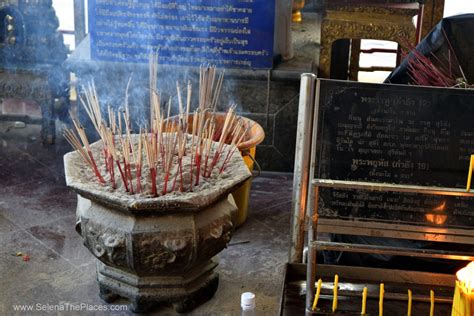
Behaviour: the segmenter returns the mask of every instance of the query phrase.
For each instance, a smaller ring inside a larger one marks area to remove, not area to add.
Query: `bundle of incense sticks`
[[[424,55],[406,40],[403,44],[410,50],[410,55],[406,54],[403,56],[407,61],[407,73],[413,84],[417,85],[426,86],[454,87],[459,88],[472,88],[473,84],[467,79],[449,39],[443,28],[441,28],[445,40],[447,45],[447,54],[443,55],[440,51],[430,53],[429,55]]]
[[[174,99],[170,97],[167,103],[163,104],[157,85],[158,79],[158,56],[154,53],[150,58],[149,68],[150,114],[150,129],[142,127],[134,135],[128,104],[128,92],[131,82],[131,77],[125,90],[124,112],[114,112],[110,106],[107,109],[107,122],[103,116],[94,81],[83,87],[84,94],[80,98],[81,103],[102,141],[103,165],[97,164],[98,159],[94,157],[84,129],[77,118],[73,117],[73,124],[76,131],[66,130],[64,136],[79,153],[82,159],[91,168],[100,185],[109,185],[115,190],[124,189],[129,195],[145,193],[155,197],[177,191],[182,192],[192,191],[201,184],[202,178],[217,177],[225,171],[229,162],[251,127],[236,115],[236,105],[231,105],[225,114],[224,124],[218,128],[216,117],[216,110],[224,76],[223,72],[218,73],[214,66],[204,66],[200,67],[199,103],[192,113],[192,86],[190,81],[186,86],[185,100],[180,83],[176,81],[176,97],[179,112],[176,119],[171,119],[171,110]],[[143,179],[143,162],[147,165],[149,177]],[[121,186],[117,185],[116,174],[120,174]]]

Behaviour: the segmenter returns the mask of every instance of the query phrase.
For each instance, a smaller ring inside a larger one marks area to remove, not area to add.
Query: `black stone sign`
[[[397,85],[373,84],[328,80],[318,80],[317,99],[319,106],[319,121],[316,178],[430,186],[465,188],[470,154],[474,152],[474,90],[461,89],[427,88]],[[373,193],[365,191],[321,189],[321,216],[384,221],[388,220],[403,223],[423,223],[436,226],[474,226],[474,199],[399,193]]]

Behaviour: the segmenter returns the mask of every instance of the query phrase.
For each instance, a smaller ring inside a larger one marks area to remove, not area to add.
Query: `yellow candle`
[[[468,177],[467,182],[466,191],[470,191],[472,175],[473,170],[474,166],[474,155],[471,155],[470,158],[470,164],[468,172]]]
[[[316,293],[314,299],[312,307],[312,311],[315,311],[316,309],[320,294],[322,285],[322,279],[319,279],[317,285]]]
[[[367,293],[367,287],[364,287],[362,297],[362,308],[361,315],[365,315],[366,313],[366,309]]]
[[[408,303],[407,316],[411,316],[412,306],[412,292],[409,288],[408,293]]]
[[[338,296],[337,298],[338,292],[338,276],[336,273],[334,280],[333,297],[333,301],[332,310],[333,314],[337,309],[338,301]]]
[[[384,285],[382,282],[380,285],[379,303],[379,316],[383,316],[383,307],[384,291]]]
[[[434,312],[435,302],[434,297],[435,299],[434,292],[433,290],[430,290],[430,304],[431,302],[430,309],[430,316],[434,316]]]

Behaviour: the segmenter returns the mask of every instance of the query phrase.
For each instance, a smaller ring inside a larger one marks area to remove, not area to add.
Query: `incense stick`
[[[83,144],[86,149],[89,158],[91,167],[92,167],[95,174],[100,184],[105,184],[105,181],[102,176],[98,168],[95,160],[84,128],[78,121],[74,114],[70,112],[70,115],[74,126],[82,142],[81,149]],[[71,140],[74,140],[75,135],[69,131],[68,135],[69,135]]]

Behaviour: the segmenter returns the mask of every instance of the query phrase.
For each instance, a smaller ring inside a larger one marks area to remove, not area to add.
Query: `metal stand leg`
[[[304,231],[307,203],[307,195],[309,186],[310,170],[310,164],[313,116],[315,83],[316,76],[313,74],[302,74],[301,78],[300,95],[298,113],[298,123],[294,171],[292,205],[293,214],[291,227],[292,231],[292,244],[290,249],[289,260],[290,263],[301,263],[304,244]]]

